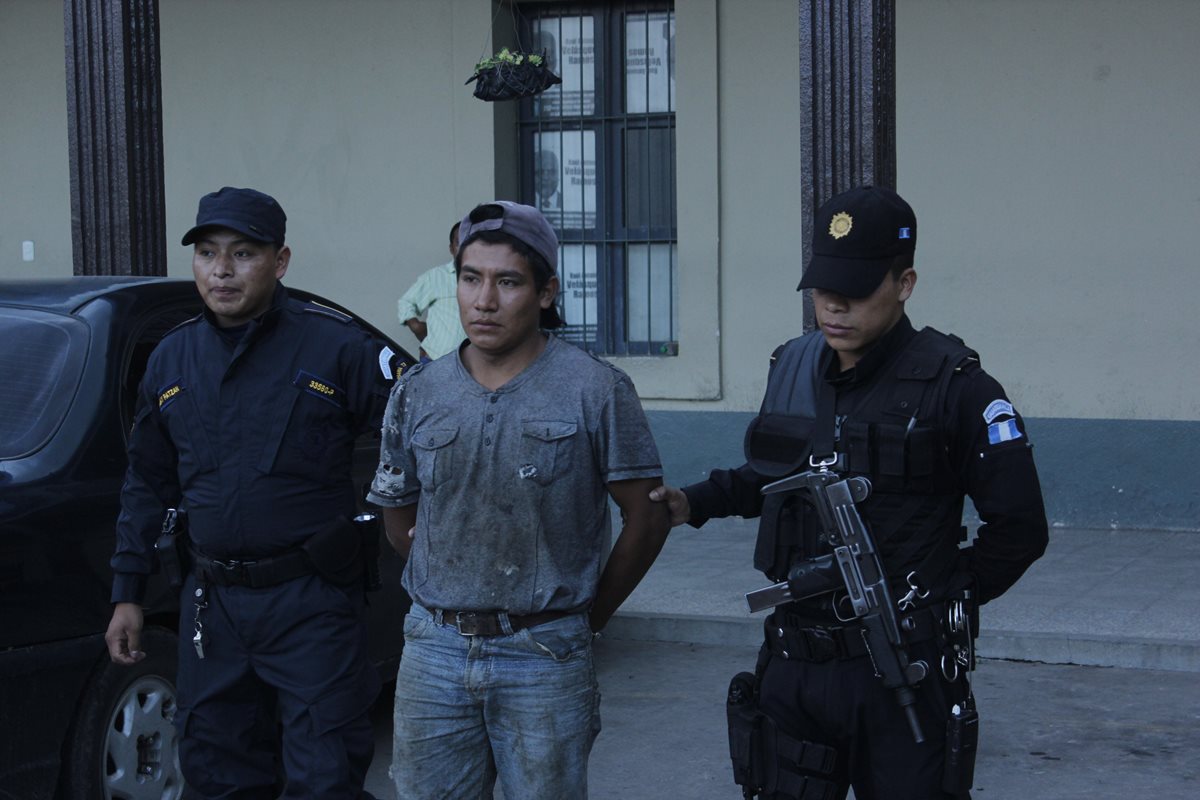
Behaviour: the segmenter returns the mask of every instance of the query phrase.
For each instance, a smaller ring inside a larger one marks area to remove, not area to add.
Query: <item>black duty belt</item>
[[[249,560],[239,559],[213,559],[192,548],[193,572],[200,581],[222,586],[244,586],[254,588],[264,588],[280,584],[293,579],[317,573],[307,555],[299,550],[288,551],[280,555]]]
[[[788,660],[819,662],[850,659],[867,656],[869,652],[864,636],[865,628],[860,624],[800,626],[791,624],[782,615],[777,613],[768,617],[765,623],[766,643],[772,653]],[[932,639],[939,634],[940,618],[939,606],[932,606],[898,616],[905,644],[914,644]]]
[[[488,611],[459,611],[443,609],[430,609],[436,623],[454,627],[463,636],[494,636],[507,635],[502,623],[501,616],[502,612]],[[510,627],[513,632],[533,627],[568,616],[572,612],[560,611],[547,611],[528,615],[507,615]]]

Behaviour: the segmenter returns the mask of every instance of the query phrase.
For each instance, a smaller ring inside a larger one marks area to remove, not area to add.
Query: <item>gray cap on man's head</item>
[[[498,200],[476,206],[461,220],[458,236],[461,257],[462,248],[476,234],[487,231],[502,232],[525,244],[544,259],[549,268],[550,274],[541,277],[547,280],[557,273],[559,243],[555,231],[543,214],[534,207],[505,200]],[[553,303],[548,309],[541,309],[541,327],[550,329],[565,325]]]

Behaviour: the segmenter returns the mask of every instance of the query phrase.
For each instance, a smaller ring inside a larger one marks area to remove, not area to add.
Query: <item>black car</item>
[[[201,311],[200,299],[192,282],[179,280],[107,277],[0,283],[0,620],[0,715],[0,798],[179,798],[183,792],[173,727],[178,595],[155,575],[147,592],[143,648],[148,657],[133,668],[111,665],[103,638],[110,617],[111,555],[137,387],[151,351],[166,332]],[[382,591],[370,595],[371,654],[385,678],[393,679],[402,646],[402,621],[410,601],[400,587],[401,560],[386,545],[381,548]],[[358,441],[354,471],[365,492],[378,460],[379,437],[376,431]],[[396,375],[413,361],[410,355],[372,326],[358,319],[385,347],[380,366]],[[292,289],[291,295],[353,313],[329,301]]]

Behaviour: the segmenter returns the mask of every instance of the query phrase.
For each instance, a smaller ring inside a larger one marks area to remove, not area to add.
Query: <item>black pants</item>
[[[207,608],[202,611],[206,642],[204,659],[199,659],[191,641],[195,579],[188,578],[182,600],[176,725],[181,739],[179,751],[182,770],[192,792],[206,798],[275,798],[276,765],[271,716],[279,715],[287,800],[362,800],[363,784],[375,746],[368,712],[380,688],[378,673],[367,657],[365,610],[361,589],[343,590],[312,575],[267,588],[209,587]]]
[[[940,654],[933,640],[910,647],[909,658],[925,660],[930,666],[930,674],[918,685],[916,709],[925,739],[921,745],[915,742],[904,713],[891,690],[884,687],[867,656],[816,663],[784,658],[764,648],[760,655],[760,709],[793,737],[834,747],[838,752],[833,778],[842,799],[853,785],[856,800],[964,800],[969,794],[956,798],[942,791],[946,726],[952,704],[965,700],[966,684],[962,678],[949,685],[938,670]],[[767,796],[773,800],[786,800],[781,796]]]

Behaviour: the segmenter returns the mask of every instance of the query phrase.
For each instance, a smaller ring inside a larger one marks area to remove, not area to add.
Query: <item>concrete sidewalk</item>
[[[983,607],[978,650],[981,657],[1053,663],[1200,672],[1200,580],[1195,575],[1200,562],[1200,534],[1190,532],[1085,530],[1054,528],[1047,552],[1007,594]],[[743,595],[768,583],[752,566],[757,520],[712,520],[699,530],[685,526],[674,529],[655,565],[609,624],[604,635],[613,639],[729,645],[758,645],[766,612],[750,615]]]

